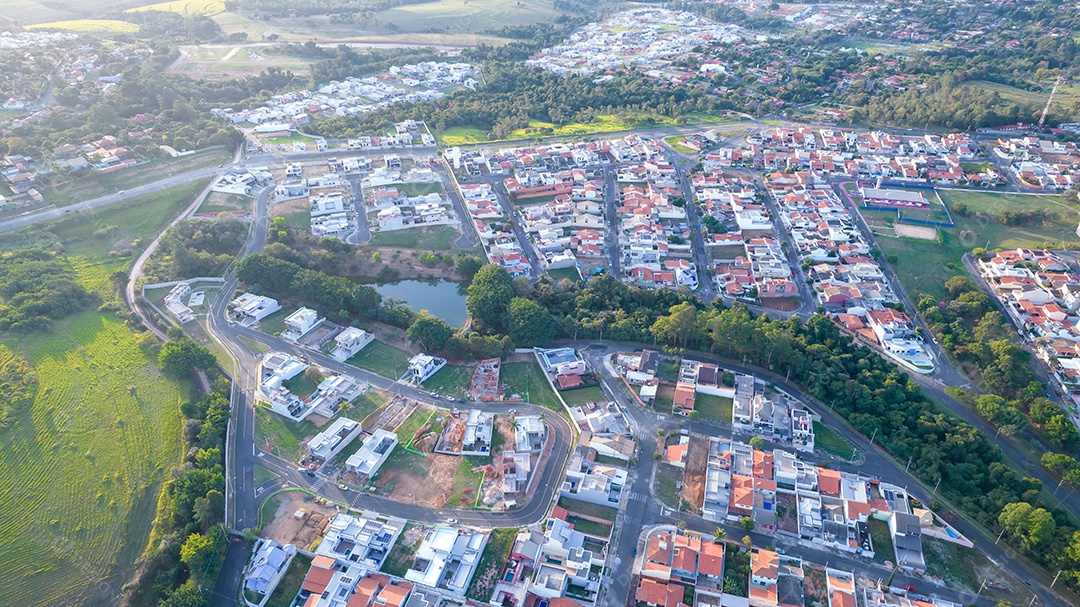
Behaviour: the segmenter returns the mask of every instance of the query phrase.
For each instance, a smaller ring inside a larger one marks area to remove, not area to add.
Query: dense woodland
[[[163,282],[191,277],[221,275],[235,259],[248,235],[249,224],[235,219],[222,219],[211,221],[199,219],[190,219],[179,222],[167,230],[162,237],[158,248],[147,261],[143,271],[148,282]]]

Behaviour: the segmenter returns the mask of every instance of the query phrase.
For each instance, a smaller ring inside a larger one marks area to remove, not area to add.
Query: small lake
[[[383,296],[403,300],[415,311],[427,310],[431,314],[444,320],[452,327],[457,328],[463,327],[467,319],[466,300],[466,292],[460,283],[443,280],[404,280],[392,283],[374,284],[374,288]]]

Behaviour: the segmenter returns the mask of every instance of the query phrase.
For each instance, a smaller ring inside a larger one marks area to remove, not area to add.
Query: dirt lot
[[[909,224],[897,223],[894,225],[897,236],[932,241],[937,240],[937,228],[911,225]]]
[[[282,216],[302,211],[309,211],[311,206],[308,198],[305,197],[274,204],[270,207],[270,213],[271,217]]]
[[[273,539],[282,543],[291,543],[303,549],[307,549],[321,537],[327,523],[338,511],[335,507],[322,506],[316,503],[313,497],[305,493],[297,491],[289,491],[278,494],[270,499],[279,503],[273,518],[264,528],[261,535],[266,538]],[[296,511],[302,509],[307,513],[302,519],[297,519],[293,516]]]
[[[697,511],[703,506],[706,474],[709,450],[709,442],[703,439],[698,440],[691,440],[687,452],[687,460],[683,478],[682,495],[685,502]]]

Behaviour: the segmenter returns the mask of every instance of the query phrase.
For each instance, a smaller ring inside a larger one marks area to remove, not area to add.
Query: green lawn
[[[894,562],[896,558],[890,531],[887,522],[874,518],[870,518],[868,524],[871,535],[871,540],[872,546],[875,552],[874,561],[879,563],[887,561]]]
[[[385,404],[389,400],[382,393],[374,390],[369,390],[345,406],[350,418],[363,422],[369,416]]]
[[[674,135],[664,138],[664,141],[670,146],[678,152],[684,154],[694,155],[697,153],[694,149],[679,143],[684,137],[683,135]]]
[[[818,422],[814,422],[815,450],[823,452],[846,460],[850,460],[855,449],[855,445],[834,430]]]
[[[582,282],[582,278],[576,268],[561,268],[560,269],[550,270],[548,271],[548,275],[557,283],[564,279],[570,280],[572,282]]]
[[[560,497],[557,504],[571,512],[575,512],[580,514],[602,518],[609,521],[614,522],[618,511],[615,507],[609,507],[564,497]]]
[[[399,191],[410,197],[414,197],[421,196],[433,193],[442,194],[443,188],[441,182],[430,182],[428,183],[416,182],[414,183],[402,183],[394,186]]]
[[[126,581],[132,565],[146,546],[154,519],[159,488],[181,457],[181,417],[178,405],[189,397],[187,386],[166,378],[138,345],[132,331],[115,315],[89,311],[55,322],[52,333],[21,336],[0,335],[0,360],[14,355],[23,356],[38,381],[33,401],[14,415],[12,426],[0,433],[0,513],[0,569],[4,574],[0,606],[103,603],[112,600],[100,594],[100,582],[116,589]]]
[[[471,458],[462,457],[460,461],[452,484],[450,497],[447,502],[446,507],[451,508],[473,508],[485,473],[481,470],[473,471],[474,463]]]
[[[269,335],[280,335],[285,329],[284,320],[296,310],[284,309],[284,308],[269,315],[258,321],[258,327],[260,331]]]
[[[709,394],[697,393],[695,397],[695,410],[699,419],[711,421],[723,424],[730,424],[732,417],[732,410],[733,402],[732,398],[718,396]]]
[[[612,526],[594,521],[580,518],[575,516],[569,515],[566,522],[573,524],[575,530],[579,531],[586,534],[602,538],[607,538],[611,535]]]
[[[585,405],[583,404],[598,402],[607,403],[608,399],[599,386],[586,387],[569,390],[562,390],[560,393],[567,405],[572,406]]]
[[[298,553],[293,558],[285,574],[279,582],[274,592],[265,604],[265,607],[289,607],[298,593],[311,564],[311,558]]]
[[[658,371],[658,377],[672,382],[677,381],[680,364],[680,360],[673,358],[666,358],[661,360]]]
[[[287,419],[261,406],[256,409],[255,440],[257,447],[292,461],[299,461],[306,453],[305,440],[314,436],[320,431],[319,427],[308,419],[298,423]]]
[[[518,529],[495,529],[491,532],[466,594],[467,598],[480,602],[487,602],[490,598],[500,574],[507,561],[517,535]]]
[[[674,509],[678,510],[681,502],[681,494],[678,484],[682,482],[683,469],[671,465],[659,463],[655,467],[655,472],[653,490],[654,488],[654,494],[661,502]]]
[[[284,218],[286,227],[304,231],[310,231],[311,227],[311,222],[310,211],[302,209],[296,211],[284,213],[275,216],[279,216]]]
[[[318,380],[314,377],[309,377],[309,372],[315,368],[309,368],[309,370],[281,383],[282,385],[299,398],[303,399],[315,392],[318,386],[318,383],[322,381],[322,375],[318,373]]]
[[[448,364],[423,383],[424,389],[445,396],[453,398],[465,398],[475,369],[475,365],[452,365]]]
[[[675,387],[667,384],[659,384],[656,396],[651,405],[658,413],[671,414],[673,410],[673,404]]]
[[[412,356],[406,351],[379,341],[373,341],[362,350],[346,361],[347,363],[372,372],[387,378],[397,380],[408,370],[408,361]]]
[[[440,142],[446,146],[464,145],[476,143],[484,143],[488,141],[487,136],[487,132],[479,128],[467,127],[449,127],[445,130]]]
[[[459,230],[449,226],[433,226],[406,229],[387,232],[380,232],[373,234],[369,244],[376,247],[391,247],[421,249],[427,251],[450,251],[454,249],[454,244],[460,236]]]
[[[559,126],[552,123],[538,120],[530,120],[527,127],[517,129],[511,132],[506,138],[498,140],[489,140],[487,132],[479,128],[467,127],[452,127],[445,130],[441,142],[447,146],[527,140],[550,137],[580,137],[593,135],[677,125],[674,118],[652,114],[634,113],[597,115],[590,123],[570,123]],[[719,115],[703,113],[691,113],[686,116],[687,120],[686,124],[712,124],[732,121]]]
[[[628,466],[628,461],[613,457],[598,454],[594,456],[594,461],[599,464],[611,465],[620,468],[626,469]]]
[[[411,414],[395,429],[399,442],[403,447],[408,445],[414,438],[417,432],[425,426],[430,427],[439,421],[441,415],[434,410],[426,407],[419,407]]]
[[[551,387],[538,364],[532,361],[522,362],[504,363],[501,367],[501,382],[506,386],[505,397],[509,399],[514,395],[519,395],[522,400],[565,414],[565,410],[554,391]]]
[[[909,296],[917,301],[921,293],[944,299],[946,294],[943,285],[950,277],[967,274],[961,262],[962,255],[976,247],[1003,248],[1008,249],[1020,247],[1060,247],[1063,239],[1067,247],[1080,246],[1080,239],[1074,234],[1080,213],[1062,202],[1060,197],[961,190],[937,190],[951,210],[957,202],[962,202],[969,206],[969,216],[963,217],[953,213],[955,227],[939,229],[940,241],[928,241],[877,235],[877,244],[886,255],[896,255],[897,261],[891,264]],[[1059,212],[1060,217],[1045,226],[1008,226],[998,223],[995,216],[1001,210],[1027,210],[1037,208],[1049,208]]]
[[[256,487],[260,486],[265,483],[278,477],[277,475],[263,467],[255,465],[253,469],[254,483]]]
[[[256,340],[242,336],[239,336],[240,341],[255,355],[262,354],[270,349],[268,346]]]

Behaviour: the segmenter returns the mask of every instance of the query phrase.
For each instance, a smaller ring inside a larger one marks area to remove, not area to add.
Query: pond
[[[467,319],[466,300],[466,291],[460,283],[444,280],[405,280],[396,282],[372,285],[383,296],[403,300],[415,311],[427,310],[431,314],[444,320],[452,327],[457,328],[463,327]]]

